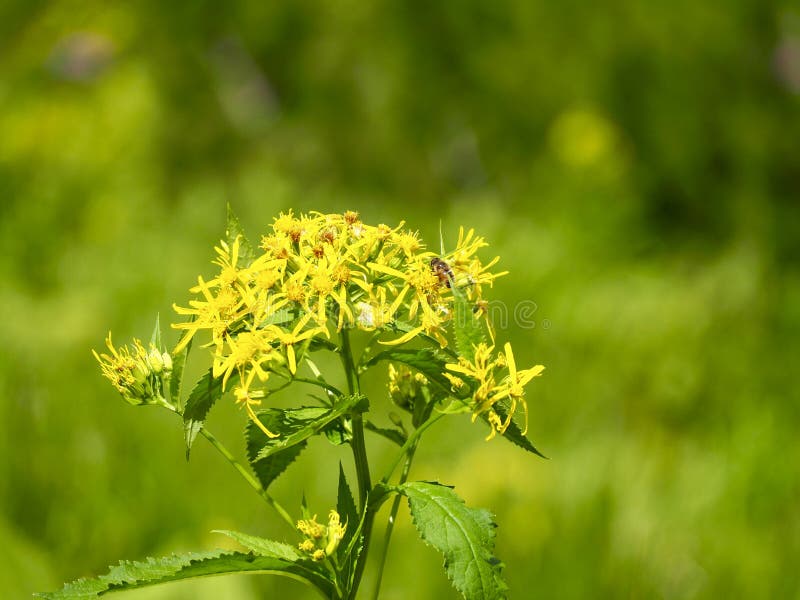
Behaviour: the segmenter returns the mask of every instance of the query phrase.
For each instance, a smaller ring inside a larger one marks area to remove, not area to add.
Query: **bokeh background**
[[[255,240],[280,210],[360,211],[366,222],[406,223],[429,239],[454,242],[459,225],[478,228],[512,274],[498,281],[493,296],[511,306],[534,302],[533,327],[503,329],[523,364],[545,363],[548,371],[529,388],[530,436],[551,460],[524,455],[502,439],[484,443],[485,431],[465,418],[450,419],[426,438],[413,476],[451,482],[470,505],[491,507],[499,522],[497,553],[504,561],[512,598],[800,598],[800,401],[797,374],[800,340],[800,11],[795,3],[764,0],[582,3],[504,0],[432,3],[412,1],[124,3],[8,0],[0,4],[0,584],[3,598],[23,598],[80,576],[100,573],[117,560],[227,544],[210,529],[230,528],[297,541],[201,439],[186,464],[180,423],[164,411],[130,408],[101,378],[90,353],[112,328],[118,341],[149,336],[156,313],[169,323],[172,302],[184,303],[198,273],[211,273],[212,246],[224,232],[225,202],[231,202]],[[382,598],[455,598],[435,552],[422,545],[402,512],[385,577]],[[138,599],[315,597],[295,581],[243,576],[161,587],[129,594]],[[297,507],[302,487],[319,514],[333,502],[338,456],[321,442],[274,489],[281,502]],[[208,425],[240,453],[244,415],[222,401]],[[368,383],[374,406],[385,401],[385,390],[377,377]],[[379,464],[387,458],[385,444],[370,442]]]

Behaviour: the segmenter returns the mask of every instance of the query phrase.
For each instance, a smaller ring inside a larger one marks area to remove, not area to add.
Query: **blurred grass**
[[[795,372],[800,349],[800,12],[787,2],[639,3],[617,0],[596,7],[538,2],[330,4],[309,0],[279,6],[253,2],[119,5],[11,1],[0,4],[0,302],[2,310],[0,365],[0,590],[14,599],[102,569],[118,559],[226,544],[210,529],[231,528],[294,539],[210,450],[199,443],[191,463],[184,462],[180,426],[168,414],[129,408],[101,380],[88,349],[100,347],[109,327],[117,340],[148,335],[157,311],[165,322],[199,272],[210,272],[211,246],[223,232],[225,201],[232,201],[253,238],[282,210],[360,211],[367,222],[407,222],[435,246],[440,222],[450,241],[461,224],[478,228],[511,272],[493,290],[504,303],[535,302],[534,329],[504,329],[522,363],[544,362],[548,371],[530,387],[531,436],[551,461],[522,456],[501,440],[487,444],[467,419],[447,421],[421,449],[415,476],[452,482],[471,505],[492,507],[500,524],[498,543],[514,598],[800,598],[795,566],[800,560],[799,400]],[[434,552],[421,546],[403,515],[390,554],[382,598],[454,598]],[[211,588],[184,583],[138,592],[140,598],[313,596],[294,582],[243,577],[214,580]],[[336,459],[320,444],[275,489],[286,505],[297,505],[302,484],[321,513],[332,502]],[[236,448],[244,417],[229,405],[218,406],[209,425]],[[368,387],[377,404],[383,389],[376,377]]]

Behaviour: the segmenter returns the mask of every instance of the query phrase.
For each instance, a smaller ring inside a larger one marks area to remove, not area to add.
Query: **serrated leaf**
[[[228,202],[227,207],[227,213],[226,236],[228,244],[232,245],[236,238],[239,237],[239,265],[248,266],[254,261],[255,253],[253,246],[246,236],[237,216]]]
[[[186,362],[192,342],[191,339],[186,346],[178,353],[171,356],[173,366],[170,381],[170,399],[182,412],[181,397],[182,381]]]
[[[401,348],[392,348],[381,352],[372,357],[363,365],[364,369],[372,366],[381,361],[393,361],[405,364],[421,373],[441,392],[448,396],[453,395],[461,397],[470,390],[462,392],[453,392],[451,382],[442,374],[447,371],[445,365],[452,360],[446,355],[432,348],[411,349]]]
[[[268,556],[289,561],[296,561],[304,558],[293,546],[272,540],[235,531],[227,530],[213,530],[212,533],[219,533],[229,537],[252,552],[261,556]]]
[[[511,442],[527,451],[537,455],[542,458],[547,459],[522,432],[522,429],[516,420],[516,415],[512,415],[512,419],[502,437],[507,439]],[[494,404],[493,408],[503,422],[506,420],[510,406],[510,401],[506,398]],[[483,420],[488,423],[488,412],[482,415]]]
[[[222,395],[222,379],[213,377],[212,368],[200,379],[190,393],[183,414],[187,461],[194,440],[204,425],[207,415],[211,408]],[[227,381],[232,385],[238,380],[238,375],[234,373]]]
[[[445,570],[454,587],[468,600],[498,600],[506,597],[507,588],[501,576],[502,563],[493,555],[496,526],[490,513],[484,509],[473,509],[466,506],[461,498],[449,487],[437,483],[423,482],[411,482],[400,486],[396,489],[407,497],[413,521],[421,538],[443,554]]]
[[[463,291],[453,285],[453,327],[455,343],[458,355],[470,361],[474,361],[474,347],[481,343],[486,343],[486,333],[480,321],[473,313],[473,307]]]
[[[248,421],[245,432],[247,456],[252,469],[266,490],[303,451],[308,444],[305,440],[289,447],[266,458],[258,459],[259,452],[264,448],[273,445],[277,442],[277,438],[270,438],[252,421]],[[271,432],[288,431],[292,426],[283,422],[285,420],[292,424],[293,419],[280,409],[268,409],[257,413],[260,420]],[[302,427],[302,422],[297,422],[297,428]]]
[[[341,397],[333,408],[313,407],[283,410],[277,409],[270,409],[258,415],[266,413],[270,416],[264,418],[274,418],[272,432],[279,434],[278,438],[271,438],[267,444],[259,451],[253,460],[260,461],[302,442],[315,435],[323,432],[326,427],[334,421],[353,410],[362,408],[366,400],[364,396],[356,395]],[[263,423],[269,428],[269,423]]]
[[[344,581],[349,581],[354,574],[357,562],[364,546],[364,540],[360,530],[360,516],[350,487],[348,483],[340,461],[339,466],[339,474],[336,511],[340,516],[342,522],[346,524],[345,533],[337,549],[337,555],[341,566],[341,570],[344,574]],[[359,539],[355,539],[357,533]]]
[[[331,598],[336,597],[335,586],[326,572],[311,560],[290,561],[270,556],[262,556],[250,553],[216,551],[192,553],[134,562],[125,561],[110,569],[108,574],[92,579],[83,579],[67,584],[58,592],[36,594],[47,600],[88,600],[110,592],[134,589],[156,584],[213,575],[254,572],[268,573],[287,576],[304,581],[319,588],[321,592]]]
[[[342,521],[346,523],[347,527],[344,535],[339,547],[340,551],[344,551],[348,546],[356,531],[360,518],[353,495],[340,462],[339,465],[339,475],[337,497],[337,509]]]

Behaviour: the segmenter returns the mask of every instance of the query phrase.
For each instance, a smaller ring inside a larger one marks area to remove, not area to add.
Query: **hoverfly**
[[[449,289],[454,279],[454,274],[449,264],[440,257],[435,257],[430,260],[430,265],[434,273],[438,278],[440,284],[445,284]]]

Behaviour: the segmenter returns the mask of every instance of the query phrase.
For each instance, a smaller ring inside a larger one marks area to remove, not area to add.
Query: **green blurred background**
[[[185,303],[198,273],[211,273],[212,246],[224,232],[224,203],[231,201],[254,239],[280,210],[360,211],[366,222],[402,221],[436,241],[439,223],[452,244],[460,224],[477,227],[512,274],[498,281],[493,296],[511,305],[535,303],[532,328],[502,330],[523,364],[544,363],[548,371],[529,387],[530,437],[552,460],[524,455],[502,439],[484,443],[485,430],[457,417],[432,430],[412,475],[452,483],[470,505],[491,507],[500,523],[497,546],[514,598],[800,598],[800,401],[796,374],[800,345],[800,10],[790,1],[549,3],[540,0],[479,2],[261,2],[125,3],[7,0],[0,5],[0,495],[0,590],[3,598],[21,598],[77,577],[99,573],[116,560],[227,544],[210,529],[229,528],[298,541],[202,440],[186,464],[180,423],[164,411],[129,408],[102,379],[90,353],[112,328],[117,341],[149,336],[156,312],[169,322],[172,302]],[[421,545],[403,512],[389,557],[382,598],[455,598],[435,552]],[[134,592],[130,599],[315,597],[299,584],[274,578],[241,576]],[[333,501],[337,453],[321,442],[274,489],[281,502],[297,507],[303,486],[315,511],[324,514]],[[226,401],[215,408],[209,426],[240,452],[243,414]],[[368,382],[374,406],[384,401],[385,391],[377,377]],[[385,464],[387,447],[375,441],[370,447]]]

